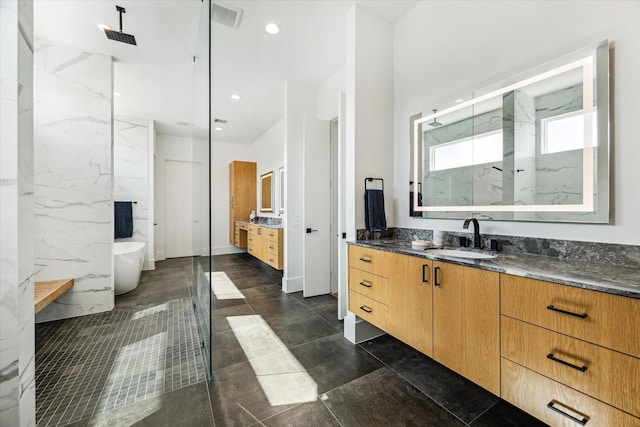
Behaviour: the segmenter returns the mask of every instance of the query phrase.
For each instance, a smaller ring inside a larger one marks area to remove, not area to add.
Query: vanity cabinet
[[[265,239],[264,228],[260,226],[253,224],[248,224],[247,247],[247,252],[257,258],[263,260],[265,253]]]
[[[348,250],[349,273],[348,280],[349,293],[348,310],[377,327],[387,331],[388,300],[389,290],[389,264],[388,260],[392,254],[387,252],[357,246],[349,245]]]
[[[248,224],[247,247],[247,252],[257,258],[278,270],[283,270],[283,229],[277,229],[269,227],[260,226],[255,224]]]
[[[433,261],[433,358],[439,362],[493,393],[500,396],[500,338],[499,295],[500,278],[498,273],[436,261]]]
[[[640,358],[638,337],[640,337],[640,300],[503,274],[501,288],[502,397],[550,425],[575,425],[576,420],[587,421],[589,425],[618,426],[640,426],[640,401],[638,394],[640,383]]]
[[[397,254],[389,254],[387,260],[389,266],[388,293],[388,299],[387,332],[412,347],[431,357],[433,353],[432,334],[432,287],[430,280],[432,262],[427,259]]]
[[[279,270],[283,270],[283,229],[265,228],[266,238],[266,252],[264,261],[275,269]]]
[[[254,162],[234,161],[229,164],[229,240],[231,244],[235,244],[235,221],[247,221],[252,211],[256,211],[257,197],[256,191],[257,173],[257,164]]]

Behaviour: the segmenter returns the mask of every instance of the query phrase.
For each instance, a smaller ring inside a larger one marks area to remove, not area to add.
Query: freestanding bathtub
[[[144,256],[146,244],[143,242],[114,242],[114,249],[115,293],[117,295],[131,291],[137,287],[139,282],[144,260]]]

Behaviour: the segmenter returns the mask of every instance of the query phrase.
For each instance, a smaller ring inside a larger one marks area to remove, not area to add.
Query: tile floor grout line
[[[439,402],[437,401],[431,396],[423,391],[415,384],[410,380],[402,375],[375,355],[367,350],[362,344],[356,344],[359,346],[365,351],[369,354],[376,359],[392,372],[399,377],[405,381],[413,387],[419,392],[429,399],[438,406],[443,409],[466,426],[467,423]]]
[[[333,417],[339,425],[339,426],[343,427],[343,425],[337,417],[333,412],[328,406],[322,398],[319,399],[324,406],[329,412]],[[326,396],[326,392],[322,394]],[[327,397],[328,399],[328,396]]]

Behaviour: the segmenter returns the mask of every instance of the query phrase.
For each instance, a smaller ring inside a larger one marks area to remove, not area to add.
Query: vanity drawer
[[[267,253],[266,256],[265,262],[274,268],[278,270],[282,270],[283,269],[281,259],[277,254],[269,253]]]
[[[637,395],[640,382],[640,359],[620,353],[507,317],[501,316],[501,342],[502,356],[546,376],[637,416],[640,416],[640,400]]]
[[[385,331],[387,327],[387,306],[380,303],[366,296],[360,294],[351,290],[349,292],[349,311],[355,314],[359,317]]]
[[[354,268],[349,268],[349,289],[353,291],[373,299],[383,304],[388,305],[388,279],[383,277],[374,275]]]
[[[615,426],[640,427],[640,419],[626,413],[519,365],[503,358],[502,363],[502,390],[501,397],[551,426],[559,426],[574,427],[581,424],[591,427],[611,427]],[[586,420],[584,423],[577,422]],[[576,418],[571,420],[570,416]]]
[[[280,254],[280,246],[278,242],[277,241],[267,240],[267,245],[266,247],[267,253],[271,253],[277,256]]]
[[[277,241],[280,240],[282,230],[280,229],[266,228],[266,235],[268,240],[273,240]]]
[[[518,319],[634,356],[640,358],[640,300],[540,281],[511,275],[503,274],[501,278],[501,314]]]
[[[387,262],[387,252],[353,245],[349,245],[349,267],[353,267],[376,275],[386,277],[386,272],[388,268]]]

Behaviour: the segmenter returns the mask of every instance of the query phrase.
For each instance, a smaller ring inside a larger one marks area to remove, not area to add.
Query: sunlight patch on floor
[[[132,320],[138,320],[144,317],[159,313],[165,311],[167,311],[168,307],[168,306],[165,302],[164,304],[160,304],[155,306],[138,311],[132,316]]]
[[[273,406],[295,404],[315,401],[318,396],[318,388],[316,383],[301,364],[260,315],[248,315],[246,316],[231,316],[226,318],[233,332],[253,369],[257,379],[271,405]]]
[[[218,300],[229,299],[244,299],[245,297],[239,289],[235,285],[233,281],[229,278],[225,272],[204,272],[205,275],[211,284],[211,288]]]

